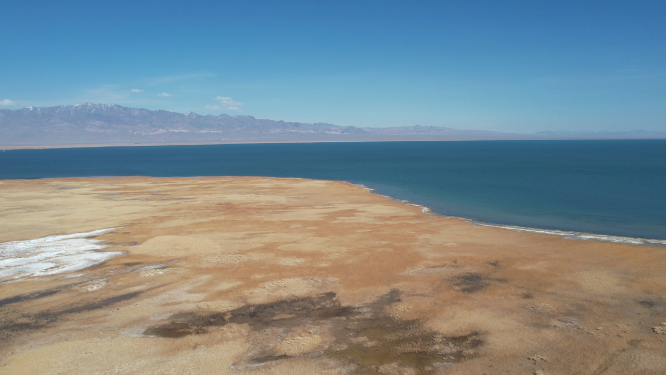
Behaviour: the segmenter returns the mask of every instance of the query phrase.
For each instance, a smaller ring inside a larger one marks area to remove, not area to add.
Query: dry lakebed
[[[420,207],[393,201],[346,182],[252,177],[167,178],[115,177],[0,181],[0,374],[562,374],[666,374],[666,247],[590,241],[469,224],[465,220],[425,214]]]

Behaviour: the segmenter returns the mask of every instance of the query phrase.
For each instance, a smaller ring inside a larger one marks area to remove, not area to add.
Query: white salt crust
[[[104,245],[102,240],[92,238],[116,229],[117,228],[109,228],[83,233],[78,233],[66,235],[56,235],[30,240],[0,243],[0,281],[32,276],[43,276],[75,271],[83,269],[105,261],[117,255],[123,254],[123,252],[100,252],[99,250],[109,247],[111,245]]]

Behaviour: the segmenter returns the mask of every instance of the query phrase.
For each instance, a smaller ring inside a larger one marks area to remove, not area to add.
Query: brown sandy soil
[[[265,178],[149,178],[131,177],[0,181],[0,243],[112,228],[116,229],[97,238],[115,245],[100,251],[123,251],[127,253],[86,269],[52,275],[2,279],[0,283],[0,373],[9,374],[407,374],[666,374],[666,289],[666,248],[572,240],[549,235],[522,233],[496,228],[475,226],[458,219],[424,215],[418,207],[396,203],[344,182]]]

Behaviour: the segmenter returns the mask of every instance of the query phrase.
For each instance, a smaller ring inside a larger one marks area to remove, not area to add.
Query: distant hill
[[[362,128],[321,123],[300,123],[256,118],[251,116],[209,115],[200,115],[192,112],[184,114],[167,111],[130,108],[114,105],[85,103],[75,105],[35,108],[31,107],[14,110],[0,110],[0,146],[20,147],[25,146],[159,144],[237,143],[250,142],[361,141],[406,140],[486,140],[509,139],[559,139],[582,138],[666,138],[666,133],[647,132],[613,133],[560,133],[546,132],[531,134],[517,134],[475,130],[461,130],[443,127],[421,126],[378,128]]]
[[[201,115],[192,112],[184,114],[161,110],[153,110],[129,108],[117,105],[84,103],[77,105],[35,108],[31,107],[17,110],[0,110],[0,144],[5,145],[40,144],[75,144],[140,143],[189,142],[248,140],[255,138],[285,138],[284,135],[327,135],[364,134],[364,130],[354,127],[345,127],[321,123],[312,124],[258,119],[251,116]]]
[[[662,139],[666,138],[666,132],[662,132],[639,130],[632,131],[617,132],[603,131],[544,131],[531,134],[540,137],[563,139]]]
[[[370,134],[395,135],[415,135],[422,134],[433,135],[458,136],[469,137],[474,136],[482,138],[487,137],[498,137],[502,138],[512,135],[512,133],[506,133],[490,131],[472,130],[463,130],[445,127],[425,126],[416,125],[414,126],[397,127],[377,128],[363,128],[363,130]]]

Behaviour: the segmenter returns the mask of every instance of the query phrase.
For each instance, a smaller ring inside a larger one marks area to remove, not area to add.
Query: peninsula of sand
[[[419,207],[398,203],[346,182],[249,177],[175,178],[122,177],[0,181],[0,374],[564,374],[666,374],[666,247],[597,242],[473,225],[463,220],[424,214]]]

